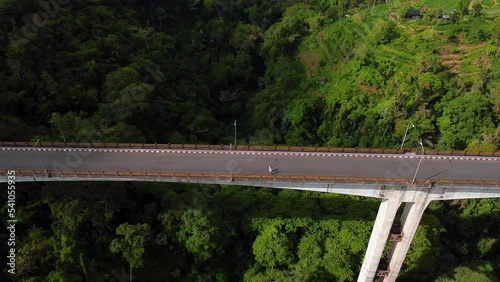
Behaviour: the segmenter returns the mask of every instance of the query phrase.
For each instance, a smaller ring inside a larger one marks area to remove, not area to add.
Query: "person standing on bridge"
[[[270,165],[269,166],[268,170],[269,168],[269,174],[272,174],[272,169]]]

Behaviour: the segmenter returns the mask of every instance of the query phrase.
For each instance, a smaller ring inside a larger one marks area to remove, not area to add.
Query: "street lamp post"
[[[235,119],[234,124],[234,141],[235,147],[236,149],[237,139],[236,135],[237,133],[237,122]]]
[[[58,122],[56,117],[55,117],[49,122],[52,123],[54,122],[52,121],[56,121],[56,123],[59,129],[62,136],[63,140],[66,146],[66,140],[64,136],[63,132]]]
[[[419,141],[419,143],[422,149],[422,153],[420,157],[420,159],[417,166],[415,174],[412,181],[412,186],[415,183],[417,174],[423,157],[424,153],[424,149],[423,145],[421,141]]]
[[[232,148],[231,150],[232,145],[230,142],[230,180],[233,181],[232,172]]]
[[[38,146],[36,145],[39,144],[39,139],[38,139],[33,148],[35,149],[35,153],[36,153],[40,163],[48,178],[48,173],[45,167],[44,166],[42,161],[38,153],[38,150],[34,147]]]
[[[410,124],[414,129],[415,127],[415,126],[411,121],[409,122],[408,122],[406,130],[404,136],[400,149],[402,149],[407,135],[409,128]]]

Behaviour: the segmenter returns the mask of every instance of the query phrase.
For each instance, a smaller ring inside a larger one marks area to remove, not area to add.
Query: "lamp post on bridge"
[[[50,122],[52,125],[53,121],[55,121],[59,129],[62,136],[63,140],[66,146],[66,140],[64,136],[63,132],[58,122],[56,117],[54,117]]]
[[[237,138],[237,134],[236,136],[237,132],[237,120],[235,120],[234,123],[234,140],[235,148],[236,150]]]
[[[407,123],[407,127],[404,135],[403,141],[402,141],[400,149],[402,149],[407,135],[409,128],[410,124],[412,127],[413,128],[415,128],[415,126],[411,121]]]
[[[232,170],[232,147],[231,149],[232,145],[230,142],[230,179],[231,183],[233,181]]]
[[[422,153],[421,154],[420,159],[417,166],[416,171],[413,178],[412,183],[413,186],[415,183],[417,174],[423,157],[424,153],[424,149],[423,145],[421,141],[419,141],[419,143],[422,149]]]
[[[48,173],[38,153],[38,149],[36,149],[37,144],[39,144],[39,139],[37,139],[37,142],[35,144],[33,148],[35,149],[35,153],[36,153],[40,163],[42,167],[45,172],[47,177],[48,177]]]

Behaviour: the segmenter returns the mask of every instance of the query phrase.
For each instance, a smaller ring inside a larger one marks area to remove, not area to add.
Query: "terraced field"
[[[459,75],[471,75],[479,73],[481,69],[491,67],[491,63],[488,57],[485,53],[484,48],[487,44],[485,42],[477,44],[445,44],[441,46],[443,48],[438,52],[441,56],[441,63],[447,67],[448,67],[450,72],[456,73]]]

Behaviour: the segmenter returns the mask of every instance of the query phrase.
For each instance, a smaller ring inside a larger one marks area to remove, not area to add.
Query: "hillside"
[[[498,33],[494,27],[499,25],[499,19],[469,18],[458,23],[442,20],[425,21],[403,20],[397,22],[382,18],[371,18],[369,9],[309,32],[298,47],[299,55],[305,68],[306,78],[299,100],[319,96],[316,110],[304,108],[305,104],[292,102],[288,109],[292,114],[283,113],[290,126],[284,139],[290,143],[298,143],[303,139],[311,143],[337,146],[382,147],[394,144],[403,135],[408,121],[418,124],[417,129],[411,133],[414,138],[423,138],[427,146],[441,149],[450,148],[493,150],[498,147],[498,103]],[[301,120],[292,120],[299,112],[308,111],[316,112],[317,125],[306,128]],[[474,99],[473,108],[463,110],[450,105],[466,104],[469,99]],[[325,77],[328,83],[319,83],[320,77]],[[474,123],[473,119],[487,122]]]

